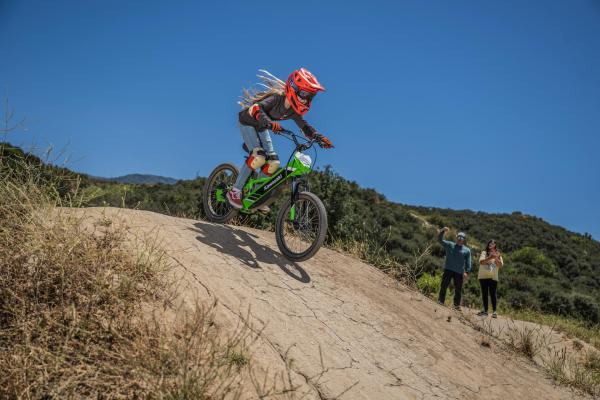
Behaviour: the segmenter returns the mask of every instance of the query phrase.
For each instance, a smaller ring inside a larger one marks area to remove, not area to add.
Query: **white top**
[[[492,279],[498,282],[498,272],[499,268],[503,266],[503,261],[502,256],[499,257],[500,261],[498,264],[494,259],[486,264],[481,264],[481,261],[485,260],[488,256],[486,251],[482,251],[479,260],[480,262],[478,275],[478,279]]]

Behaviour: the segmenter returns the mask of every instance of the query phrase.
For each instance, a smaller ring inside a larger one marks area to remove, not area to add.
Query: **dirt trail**
[[[232,323],[250,310],[252,318],[266,325],[253,355],[254,362],[272,371],[282,370],[291,359],[295,380],[307,394],[305,398],[340,399],[565,399],[578,398],[569,389],[555,386],[535,367],[521,358],[501,351],[497,346],[481,347],[481,334],[459,320],[458,315],[420,295],[393,283],[380,271],[357,260],[324,248],[311,260],[298,264],[287,262],[279,253],[272,233],[245,228],[212,224],[141,211],[94,208],[85,211],[92,219],[104,215],[125,219],[131,232],[156,234],[187,282],[186,292],[190,297],[215,298],[219,301],[219,317]]]

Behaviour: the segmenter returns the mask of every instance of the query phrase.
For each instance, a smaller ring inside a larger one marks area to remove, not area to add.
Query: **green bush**
[[[539,302],[537,298],[531,295],[524,292],[518,291],[513,291],[508,293],[505,299],[509,306],[516,309],[530,309],[539,310],[540,308]]]
[[[570,296],[566,295],[562,293],[553,292],[548,290],[543,290],[539,296],[541,309],[546,312],[552,313],[558,315],[569,316],[573,314],[573,304]]]
[[[595,300],[589,296],[579,294],[575,294],[572,298],[573,307],[575,315],[586,321],[591,324],[597,324],[600,320],[600,309],[597,302],[593,301]]]
[[[441,274],[437,273],[433,275],[429,273],[424,273],[417,281],[417,286],[422,293],[429,296],[430,295],[439,293],[441,284]]]
[[[507,260],[509,262],[519,262],[534,267],[534,268],[538,275],[552,276],[557,272],[557,268],[554,262],[546,256],[543,252],[536,248],[532,247],[525,247],[513,252]]]

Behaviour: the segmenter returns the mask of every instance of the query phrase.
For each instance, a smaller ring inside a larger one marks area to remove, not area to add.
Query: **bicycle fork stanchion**
[[[298,183],[295,177],[292,181],[291,186],[291,196],[290,217],[290,221],[294,222],[296,218],[296,203],[298,199]]]

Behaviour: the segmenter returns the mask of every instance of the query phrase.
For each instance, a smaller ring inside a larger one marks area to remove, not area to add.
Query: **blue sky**
[[[336,150],[320,153],[319,164],[332,164],[341,175],[384,193],[390,200],[410,204],[501,212],[519,210],[600,239],[600,1],[368,1],[263,1],[177,2],[151,1],[0,1],[0,93],[7,94],[19,114],[27,117],[28,132],[11,136],[10,141],[26,145],[66,147],[74,169],[95,175],[114,176],[137,172],[187,178],[206,174],[221,161],[241,161],[236,102],[242,87],[254,84],[256,71],[263,67],[284,78],[293,69],[305,65],[329,90],[316,98],[307,119],[336,144]],[[281,138],[275,138],[276,148],[283,154],[290,149]]]

